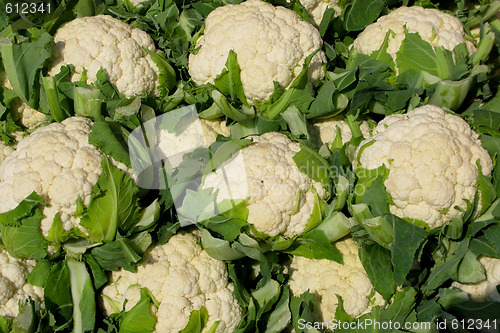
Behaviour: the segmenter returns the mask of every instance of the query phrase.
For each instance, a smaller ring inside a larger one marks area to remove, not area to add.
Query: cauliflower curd
[[[360,166],[369,170],[385,165],[389,170],[389,175],[384,184],[393,201],[390,207],[391,212],[399,217],[422,220],[432,228],[438,227],[462,213],[455,206],[466,209],[467,205],[466,200],[473,202],[477,191],[478,168],[475,161],[479,161],[482,173],[486,176],[490,174],[493,168],[493,163],[489,154],[481,145],[479,137],[464,120],[455,115],[445,113],[440,107],[427,105],[415,109],[405,114],[395,114],[387,117],[378,123],[371,136],[361,143],[357,152]]]
[[[337,127],[339,128],[342,141],[342,145],[348,142],[352,139],[352,133],[350,128],[347,122],[341,118],[337,117],[330,118],[314,122],[312,125],[311,132],[313,141],[317,146],[321,146],[324,144],[329,144],[333,143],[337,135]],[[364,137],[368,137],[370,132],[370,126],[367,121],[363,121],[360,125],[360,129]]]
[[[268,3],[258,0],[249,0],[239,4],[219,7],[210,13],[206,19],[204,33],[197,42],[196,46],[200,50],[189,55],[189,72],[194,82],[199,85],[209,83],[214,83],[214,79],[223,71],[230,50],[234,51],[237,55],[243,89],[247,100],[251,104],[269,99],[274,90],[274,82],[278,82],[281,88],[288,88],[296,77],[301,72],[306,57],[322,47],[322,40],[316,28],[301,19],[295,12],[280,6],[276,7]],[[309,75],[310,81],[315,82],[323,78],[324,74],[323,65],[326,60],[324,53],[320,50],[313,58],[310,64]]]
[[[301,150],[300,145],[292,141],[283,134],[271,132],[258,136],[251,136],[254,142],[243,148],[214,172],[206,176],[203,185],[204,189],[210,188],[217,189],[217,202],[221,202],[226,199],[247,199],[248,221],[258,231],[270,237],[281,235],[292,237],[300,234],[305,231],[317,202],[317,195],[321,199],[326,198],[326,192],[320,183],[313,180],[299,169],[293,159],[294,155]]]
[[[19,302],[21,304],[29,298],[33,299],[34,301],[41,302],[43,299],[43,289],[27,283],[27,278],[29,274],[33,269],[35,267],[36,261],[32,260],[26,260],[13,258],[3,247],[0,247],[0,316],[4,316],[14,318],[19,314]]]
[[[156,50],[152,38],[145,32],[107,15],[100,15],[88,17],[81,17],[62,25],[57,31],[54,37],[55,47],[52,66],[48,75],[56,75],[60,70],[61,66],[71,64],[75,66],[75,72],[71,80],[79,80],[84,70],[86,70],[87,79],[91,82],[97,81],[96,75],[101,66],[106,73],[111,83],[115,85],[119,91],[128,97],[144,93],[158,95],[159,70],[151,58],[142,48],[152,51]]]
[[[201,118],[197,118],[192,121],[179,133],[174,132],[170,133],[169,131],[163,129],[158,131],[158,153],[169,162],[170,165],[174,168],[179,166],[185,153],[190,152],[201,147],[207,147],[214,142],[219,134],[228,137],[230,134],[230,129],[226,125],[225,121],[220,119],[214,119],[210,120]]]
[[[290,266],[290,277],[289,286],[293,295],[298,296],[307,291],[316,295],[317,305],[315,319],[324,322],[334,319],[338,303],[337,294],[342,298],[344,309],[350,316],[356,318],[370,311],[374,305],[385,305],[382,296],[375,291],[364,269],[358,256],[358,244],[353,240],[349,238],[335,243],[336,248],[343,254],[343,265],[329,259],[311,259],[295,255]]]
[[[387,15],[381,17],[374,23],[365,28],[355,40],[353,46],[358,52],[369,55],[381,47],[385,38],[387,32],[390,31],[387,50],[394,60],[396,60],[397,54],[405,37],[405,30],[409,33],[418,33],[421,38],[434,46],[441,46],[448,50],[452,50],[461,43],[465,43],[470,53],[474,52],[475,48],[473,44],[465,38],[466,36],[461,22],[453,16],[436,9],[429,9],[416,6],[408,7],[403,6],[398,8]]]
[[[45,217],[41,222],[42,235],[47,236],[50,229],[55,215],[59,212],[64,230],[69,230],[73,227],[78,227],[84,232],[84,228],[79,226],[79,218],[73,216],[77,208],[77,199],[81,198],[85,206],[89,204],[92,189],[102,172],[101,164],[102,154],[98,149],[88,143],[88,135],[92,127],[91,119],[80,117],[71,117],[60,123],[53,123],[47,126],[39,128],[19,142],[15,151],[8,155],[0,167],[0,212],[5,212],[13,209],[24,199],[34,191],[51,206],[41,208]]]
[[[129,310],[140,300],[140,288],[148,288],[160,304],[158,309],[153,308],[153,312],[157,320],[155,332],[178,332],[186,327],[191,311],[205,307],[209,315],[209,319],[206,327],[210,328],[216,321],[220,322],[215,332],[234,332],[242,317],[242,311],[233,293],[234,286],[228,282],[228,273],[224,262],[211,258],[202,248],[199,244],[200,240],[198,233],[175,234],[166,244],[154,247],[144,255],[143,261],[135,273],[123,270],[113,272],[109,283],[103,290],[104,299],[103,304],[107,314],[113,313],[116,309],[120,310],[126,299],[125,309]]]
[[[329,8],[333,8],[335,12],[335,16],[339,16],[342,12],[341,4],[341,0],[300,0],[300,2],[304,7],[307,11],[314,23],[318,26],[320,25],[324,15],[325,11]]]

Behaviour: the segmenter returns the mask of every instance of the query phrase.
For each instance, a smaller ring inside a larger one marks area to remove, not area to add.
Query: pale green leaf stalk
[[[68,258],[67,263],[70,279],[71,292],[73,303],[73,332],[78,333],[93,331],[95,324],[95,315],[96,307],[94,295],[94,290],[91,278],[88,272],[84,262],[79,261],[72,258]]]
[[[491,26],[488,24],[484,24],[484,31],[481,39],[478,45],[477,51],[473,55],[471,61],[472,65],[476,65],[480,63],[485,61],[490,53],[495,43],[495,33],[491,30]]]
[[[431,95],[428,102],[429,104],[442,106],[447,108],[451,110],[455,110],[462,104],[465,99],[470,88],[474,80],[474,76],[470,76],[465,79],[458,81],[443,80],[436,83],[434,92]]]
[[[211,95],[213,100],[217,107],[221,110],[223,114],[232,119],[236,121],[243,121],[255,118],[255,110],[252,108],[243,108],[239,110],[232,106],[223,94],[216,90],[213,90]]]
[[[98,89],[94,88],[87,88],[75,86],[74,93],[74,108],[75,114],[79,116],[95,118],[101,115],[101,111],[102,101],[99,97],[100,93]]]
[[[57,122],[61,122],[69,116],[64,112],[59,102],[60,101],[55,78],[53,77],[42,77],[42,83],[45,94],[47,98],[48,105],[50,110],[50,112],[53,117]]]
[[[280,114],[281,116],[286,122],[292,134],[297,136],[304,135],[308,139],[312,138],[311,137],[309,132],[307,126],[306,116],[298,110],[300,109],[293,105],[288,107],[285,111]]]
[[[204,250],[209,254],[212,258],[220,260],[236,260],[241,258],[245,256],[245,254],[238,250],[232,247],[228,241],[213,237],[207,229],[201,229],[201,233],[202,235],[201,239]]]
[[[334,242],[339,239],[349,234],[350,228],[357,223],[352,219],[347,218],[342,212],[335,211],[324,219],[322,223],[317,226],[314,230],[318,230],[322,231],[330,242]]]

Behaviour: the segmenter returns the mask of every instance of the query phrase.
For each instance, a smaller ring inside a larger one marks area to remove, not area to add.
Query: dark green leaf
[[[127,140],[122,126],[118,123],[110,120],[106,120],[102,117],[98,117],[95,121],[89,134],[89,143],[100,149],[104,153],[112,157],[117,161],[122,163],[129,167],[131,166],[130,157],[128,151]]]
[[[232,50],[230,50],[227,59],[224,70],[215,78],[214,83],[215,87],[224,94],[230,97],[231,102],[234,103],[238,101],[238,100],[245,105],[248,105],[246,99],[241,81],[240,74],[240,68],[237,59],[237,54]]]
[[[44,289],[44,301],[46,309],[50,313],[54,320],[53,327],[68,328],[72,321],[73,305],[70,287],[70,281],[68,269],[65,261],[61,261],[54,264],[51,269],[47,278],[50,283],[47,283]]]
[[[314,259],[327,259],[341,263],[343,262],[342,254],[337,248],[336,249],[321,230],[312,230],[294,242],[290,247],[283,251],[283,252]]]
[[[290,303],[290,308],[292,315],[292,323],[294,328],[296,332],[304,332],[304,330],[300,328],[299,323],[300,318],[306,322],[314,322],[315,318],[313,314],[315,307],[316,296],[307,291],[298,297],[295,296],[291,298]]]
[[[201,307],[200,310],[195,310],[191,312],[188,323],[184,329],[179,332],[180,333],[201,333],[205,328],[209,318],[209,316],[208,312],[205,307]]]
[[[327,192],[327,197],[329,198],[332,192],[332,183],[331,176],[332,172],[328,163],[321,155],[314,150],[304,144],[301,144],[301,150],[294,155],[293,159],[301,172],[307,175],[313,179],[321,183],[323,187]]]
[[[392,278],[393,272],[391,262],[391,252],[377,244],[370,245],[362,244],[359,251],[359,256],[362,264],[376,291],[382,295],[385,299],[389,299],[396,290],[396,285]]]
[[[497,224],[494,224],[487,228],[482,231],[490,243],[495,249],[497,254],[500,254],[500,226],[497,222]]]
[[[380,318],[379,318],[381,322],[387,322],[389,321],[403,323],[407,321],[407,318],[415,306],[415,299],[418,293],[412,288],[407,288],[409,289],[395,292],[394,299],[391,305],[380,313]]]
[[[411,268],[415,259],[415,254],[427,237],[427,232],[421,228],[415,225],[393,215],[389,215],[393,218],[394,231],[395,237],[391,249],[391,260],[394,267],[393,279],[399,285],[403,284],[407,275]]]
[[[108,282],[108,277],[104,270],[90,253],[86,253],[85,255],[84,253],[84,259],[85,261],[89,266],[90,271],[92,275],[92,280],[94,285],[94,289],[97,290],[101,288],[103,286]]]
[[[48,33],[44,32],[34,41],[27,41],[17,44],[1,44],[1,51],[2,59],[7,76],[14,90],[21,99],[33,107],[37,107],[36,97],[38,80],[38,76],[45,63],[52,53],[53,39]]]
[[[331,81],[327,81],[324,85],[321,86],[316,97],[312,103],[309,109],[306,113],[308,119],[312,118],[327,115],[335,115],[343,111],[347,106],[348,100],[346,96],[342,94],[338,93],[335,83]]]
[[[34,286],[45,287],[49,272],[50,272],[52,265],[49,261],[38,261],[36,265],[29,275],[28,274],[27,282]]]
[[[443,262],[439,262],[432,270],[423,288],[424,290],[428,291],[436,289],[449,279],[456,279],[458,274],[458,266],[467,251],[468,247],[470,241],[467,239],[459,243],[455,253],[449,255]]]
[[[113,271],[117,270],[122,267],[127,270],[133,271],[136,265],[137,265],[141,258],[127,241],[126,239],[120,239],[113,242],[102,245],[91,250],[91,254],[97,262],[104,270]]]
[[[137,195],[138,189],[132,179],[123,171],[112,165],[107,158],[103,158],[101,163],[103,170],[102,174],[94,187],[91,201],[85,214],[81,217],[80,224],[88,230],[89,234],[89,239],[95,242],[110,242],[114,240],[118,229],[126,230],[137,216]]]
[[[387,214],[389,213],[389,195],[386,190],[384,183],[384,176],[378,175],[374,180],[370,182],[369,186],[367,186],[363,196],[360,202],[368,204],[373,214],[377,216]],[[362,185],[367,183],[360,182]]]
[[[367,26],[372,23],[376,20],[383,9],[385,5],[384,0],[353,0],[350,4],[346,11],[344,21],[344,27],[349,31],[359,31],[363,29]]]
[[[121,314],[120,321],[120,333],[148,333],[152,332],[154,327],[156,324],[156,319],[152,314],[150,308],[152,302],[151,297],[148,291],[143,288],[140,293],[141,293],[141,297],[139,301],[135,304],[133,308],[126,312]]]
[[[399,72],[402,73],[407,70],[412,69],[418,72],[420,71],[424,71],[432,75],[445,79],[449,79],[453,65],[453,60],[450,64],[451,52],[443,49],[444,48],[434,48],[420,37],[418,33],[406,33],[406,36],[397,54],[397,58],[396,62]]]
[[[37,194],[33,193],[27,197],[27,201],[22,201],[15,210],[0,214],[0,223],[2,240],[8,251],[12,256],[20,258],[41,259],[47,257],[47,242],[44,238],[40,228],[40,223],[44,216],[41,212],[39,205],[43,202]]]

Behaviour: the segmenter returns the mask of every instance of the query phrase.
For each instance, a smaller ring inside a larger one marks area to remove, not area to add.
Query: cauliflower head
[[[177,332],[183,329],[187,324],[192,311],[205,307],[209,315],[209,320],[206,327],[210,328],[215,321],[221,321],[215,332],[234,332],[242,317],[242,311],[233,293],[233,284],[228,282],[228,273],[224,262],[212,258],[201,248],[199,232],[175,234],[165,245],[153,247],[145,254],[142,262],[135,273],[123,270],[113,272],[109,283],[104,288],[102,292],[107,299],[102,303],[107,314],[111,314],[116,306],[120,309],[126,299],[125,310],[132,308],[140,299],[140,287],[148,288],[160,304],[158,308],[152,309],[157,321],[155,332]]]
[[[88,143],[88,135],[92,127],[91,119],[80,117],[70,117],[59,123],[53,123],[47,126],[38,128],[28,136],[20,140],[15,151],[8,155],[0,167],[0,212],[5,212],[13,209],[24,199],[34,191],[51,206],[41,208],[45,217],[41,222],[42,235],[47,236],[50,229],[55,215],[59,212],[64,230],[69,230],[73,227],[79,227],[81,231],[85,232],[84,228],[79,226],[79,218],[72,216],[76,213],[77,205],[77,199],[81,198],[85,206],[89,204],[92,190],[102,172],[101,162],[102,154],[98,149]]]
[[[11,107],[12,108],[11,113],[14,120],[22,125],[28,129],[32,129],[36,127],[41,124],[48,122],[49,120],[45,114],[36,110],[32,108],[21,100],[17,98],[12,102]]]
[[[465,284],[454,282],[452,285],[468,293],[470,298],[474,301],[481,302],[493,301],[500,302],[500,294],[497,289],[497,285],[500,285],[500,259],[486,256],[479,257],[479,260],[485,269],[486,279],[476,284]]]
[[[201,123],[202,127],[204,133],[208,144],[215,142],[218,135],[221,135],[226,137],[230,137],[230,128],[226,125],[226,121],[220,118],[214,119],[206,119],[200,118]]]
[[[76,67],[72,80],[79,80],[84,70],[86,70],[87,78],[91,83],[97,80],[96,75],[101,66],[106,73],[111,83],[115,85],[119,91],[128,97],[144,93],[158,95],[159,70],[151,58],[142,48],[155,51],[155,46],[153,41],[147,33],[110,16],[106,15],[93,16],[77,18],[61,26],[54,35],[55,48],[52,65],[49,71],[49,75],[56,75],[62,66],[72,64]]]
[[[481,145],[479,137],[464,120],[455,115],[446,113],[440,108],[431,104],[414,109],[406,114],[396,114],[387,117],[376,126],[371,136],[362,142],[357,151],[360,166],[369,170],[385,165],[389,170],[389,175],[384,184],[393,201],[390,207],[392,213],[402,218],[418,219],[426,222],[430,228],[436,228],[462,213],[454,207],[457,206],[465,210],[467,206],[466,200],[473,202],[477,191],[478,168],[475,161],[479,161],[482,173],[487,176],[491,173],[493,166],[491,157]]]
[[[30,298],[41,303],[43,300],[43,288],[38,287],[27,283],[27,278],[29,274],[33,269],[37,261],[18,259],[9,255],[5,248],[0,247],[0,316],[4,316],[14,318],[19,314],[19,304]]]
[[[288,88],[301,71],[306,57],[322,47],[322,40],[316,28],[301,19],[295,12],[280,6],[276,7],[268,3],[258,0],[249,0],[239,4],[222,6],[209,13],[205,23],[204,35],[199,38],[196,45],[199,49],[196,54],[192,53],[189,57],[189,72],[194,82],[199,85],[209,83],[214,83],[214,79],[223,71],[230,50],[234,51],[237,55],[243,89],[247,100],[251,104],[269,99],[274,90],[274,82],[278,82],[281,88]],[[313,58],[309,67],[309,78],[312,83],[324,78],[323,64],[326,60],[325,54],[321,50]]]
[[[333,143],[337,135],[337,127],[339,127],[343,145],[348,142],[352,139],[352,133],[350,128],[347,122],[340,117],[333,117],[322,120],[317,121],[312,124],[311,132],[313,141],[315,142],[317,146],[321,146],[324,144],[329,144]],[[364,137],[368,137],[370,132],[370,127],[368,121],[363,121],[360,125],[360,129]]]
[[[303,233],[308,226],[312,214],[318,201],[326,197],[326,192],[320,183],[313,180],[299,169],[293,159],[294,155],[301,150],[300,145],[290,140],[287,136],[274,132],[252,137],[253,141],[250,145],[244,147],[212,173],[207,175],[202,186],[203,189],[213,188],[218,190],[216,199],[218,203],[228,199],[247,199],[248,221],[257,231],[271,237],[282,235],[286,237],[292,237]]]
[[[365,28],[358,36],[353,44],[354,49],[363,54],[369,55],[381,47],[388,31],[393,31],[389,36],[387,51],[395,61],[398,52],[405,37],[405,30],[410,33],[418,33],[421,38],[429,43],[433,46],[441,46],[448,50],[452,50],[461,43],[465,43],[470,53],[475,52],[475,46],[465,38],[466,35],[462,24],[458,19],[451,15],[436,9],[429,9],[417,6],[408,7],[402,6],[388,14],[381,17],[374,23]]]
[[[16,97],[11,103],[11,113],[14,121],[18,122],[20,124],[29,129],[33,129],[39,125],[48,121],[48,119],[46,115],[32,108],[27,104],[20,99]],[[13,88],[7,77],[3,71],[0,71],[0,84],[4,87],[8,89],[12,89]]]
[[[307,11],[314,23],[318,26],[320,25],[324,15],[325,11],[329,8],[333,8],[335,12],[335,16],[339,16],[342,13],[341,0],[300,0],[300,2],[304,7]]]
[[[162,158],[167,159],[171,166],[174,168],[178,167],[182,160],[184,154],[201,147],[207,147],[214,142],[215,142],[218,135],[229,136],[230,134],[230,130],[226,125],[224,120],[218,119],[209,120],[207,119],[197,118],[192,121],[180,132],[170,132],[164,129],[160,129],[158,133],[158,152]]]
[[[364,269],[358,256],[358,244],[353,240],[349,238],[334,243],[343,256],[343,265],[327,259],[311,259],[295,255],[290,265],[290,277],[289,286],[293,296],[298,296],[307,291],[316,295],[317,304],[315,316],[317,321],[329,321],[335,318],[335,314],[338,304],[337,294],[342,298],[345,311],[351,316],[355,318],[371,311],[372,307],[376,305],[384,305],[383,297],[375,291]]]

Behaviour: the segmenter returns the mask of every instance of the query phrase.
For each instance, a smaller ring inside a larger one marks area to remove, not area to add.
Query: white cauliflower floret
[[[283,134],[272,132],[257,136],[250,136],[253,141],[250,145],[244,147],[230,159],[222,164],[216,171],[206,176],[202,188],[212,188],[218,190],[216,201],[219,203],[226,199],[248,199],[247,205],[248,211],[248,222],[254,226],[256,230],[272,237],[279,235],[290,237],[298,235],[305,231],[314,208],[317,194],[323,200],[326,196],[326,192],[322,187],[320,183],[313,180],[299,169],[293,159],[294,155],[301,150],[300,145],[292,141]]]
[[[479,137],[464,120],[455,115],[445,113],[441,108],[431,105],[426,105],[404,114],[396,114],[387,117],[379,123],[373,131],[372,136],[361,143],[358,150],[360,166],[370,170],[385,165],[389,170],[389,175],[384,184],[393,201],[389,208],[391,212],[400,217],[425,221],[432,228],[439,227],[454,217],[458,216],[462,213],[454,207],[457,206],[465,210],[467,206],[466,200],[473,202],[477,189],[478,168],[475,162],[479,160],[483,175],[489,175],[493,167],[492,159],[488,153],[481,145]]]
[[[77,207],[77,199],[81,198],[85,206],[89,204],[92,190],[102,172],[101,162],[102,154],[98,149],[88,143],[88,136],[92,127],[91,119],[80,117],[71,117],[60,123],[55,123],[37,129],[18,143],[16,150],[5,159],[0,168],[0,212],[5,212],[13,209],[24,199],[34,191],[51,206],[40,208],[45,216],[41,223],[42,235],[47,236],[52,224],[55,214],[59,212],[64,230],[69,230],[73,227],[79,227],[81,231],[86,232],[79,224],[79,218],[74,217]]]
[[[393,31],[389,36],[387,51],[392,57],[395,60],[401,45],[405,37],[405,30],[409,33],[418,33],[421,38],[434,46],[441,46],[448,50],[452,50],[458,45],[465,42],[470,53],[474,53],[475,49],[474,45],[465,38],[465,33],[461,22],[453,16],[436,9],[429,9],[416,6],[408,7],[402,6],[388,14],[379,18],[376,22],[366,27],[358,36],[354,42],[353,46],[358,52],[369,55],[375,51],[380,49],[388,31]]]
[[[143,3],[143,2],[147,0],[123,0],[125,1],[129,1],[134,7],[139,8],[144,6]]]
[[[208,310],[209,318],[206,328],[210,328],[215,321],[221,321],[215,332],[234,332],[242,317],[242,311],[233,293],[233,284],[228,282],[228,273],[224,262],[212,258],[199,246],[200,238],[198,232],[178,234],[174,236],[164,245],[154,247],[145,254],[142,262],[135,273],[123,270],[113,272],[109,283],[103,290],[103,295],[111,300],[111,304],[105,299],[103,303],[105,310],[108,315],[114,312],[113,307],[117,306],[121,310],[123,304],[126,299],[125,310],[130,310],[140,299],[140,288],[147,288],[160,304],[158,308],[152,309],[157,321],[155,332],[177,332],[185,328],[191,312],[199,309],[203,306]]]
[[[167,159],[171,166],[174,168],[178,167],[182,160],[184,154],[201,147],[207,147],[214,142],[215,142],[218,134],[225,136],[230,136],[229,129],[225,124],[225,121],[218,119],[210,120],[199,118],[195,118],[179,132],[170,132],[165,129],[160,129],[158,133],[158,152],[163,158]]]
[[[312,124],[311,135],[312,133],[313,140],[318,146],[322,146],[324,144],[329,144],[333,143],[337,135],[337,127],[339,127],[343,145],[348,142],[352,139],[352,133],[350,128],[347,122],[340,117],[333,117],[322,120],[317,121]],[[367,121],[363,121],[360,125],[360,129],[364,137],[368,137],[370,132],[370,127]]]
[[[202,127],[204,133],[208,144],[215,142],[217,137],[219,134],[226,137],[230,137],[230,128],[226,126],[226,121],[222,119],[206,119],[200,118],[201,123]]]
[[[43,289],[39,287],[27,283],[27,278],[29,274],[33,269],[36,263],[34,260],[28,260],[18,259],[11,256],[8,253],[3,247],[0,247],[0,316],[4,316],[12,318],[17,317],[19,310],[19,302],[21,304],[29,298],[41,303],[43,299]]]
[[[338,304],[337,294],[342,298],[345,311],[354,318],[358,317],[370,311],[373,306],[384,304],[383,297],[375,291],[364,269],[358,256],[358,244],[350,238],[334,243],[343,256],[343,265],[327,259],[316,260],[295,255],[290,266],[290,277],[289,286],[293,295],[298,296],[307,291],[315,295],[320,309],[316,308],[315,319],[319,321],[329,321],[335,318],[335,314]]]
[[[335,11],[335,16],[339,16],[342,12],[342,8],[339,5],[340,0],[300,0],[300,2],[304,7],[307,11],[311,18],[318,27],[323,19],[324,12],[329,8],[333,8]]]
[[[14,146],[5,144],[4,141],[0,140],[0,165],[6,157],[15,150],[15,148]],[[0,169],[0,173],[1,175],[1,171]]]
[[[237,55],[242,84],[247,100],[250,104],[268,99],[274,91],[274,82],[278,82],[282,88],[288,88],[301,71],[306,57],[322,47],[322,40],[316,28],[301,19],[295,12],[280,6],[276,7],[268,3],[258,0],[249,0],[239,4],[219,7],[209,14],[206,20],[204,34],[197,42],[198,52],[189,56],[189,72],[194,82],[199,85],[209,83],[214,83],[214,79],[223,71],[230,50],[234,51]],[[312,59],[309,69],[309,78],[312,83],[324,78],[323,64],[327,59],[321,50]]]
[[[48,122],[47,116],[43,113],[36,110],[32,108],[21,100],[20,99],[16,99],[12,102],[11,107],[12,108],[11,113],[14,121],[18,122],[27,128],[32,129],[36,127],[41,124]]]
[[[500,294],[497,289],[497,286],[500,285],[500,259],[486,256],[479,257],[479,260],[485,269],[486,279],[476,284],[465,284],[454,282],[452,285],[468,293],[470,298],[474,301],[481,302],[493,301],[500,302]]]
[[[60,72],[60,67],[72,63],[75,67],[75,73],[71,80],[79,80],[84,69],[87,71],[87,79],[91,82],[95,81],[98,70],[102,67],[108,76],[110,82],[117,86],[118,91],[129,97],[135,95],[139,95],[143,93],[158,95],[159,71],[151,58],[142,48],[155,51],[155,46],[153,41],[147,33],[110,16],[106,15],[80,17],[62,25],[57,31],[53,39],[56,45],[53,57],[53,62],[48,74],[55,75]]]

